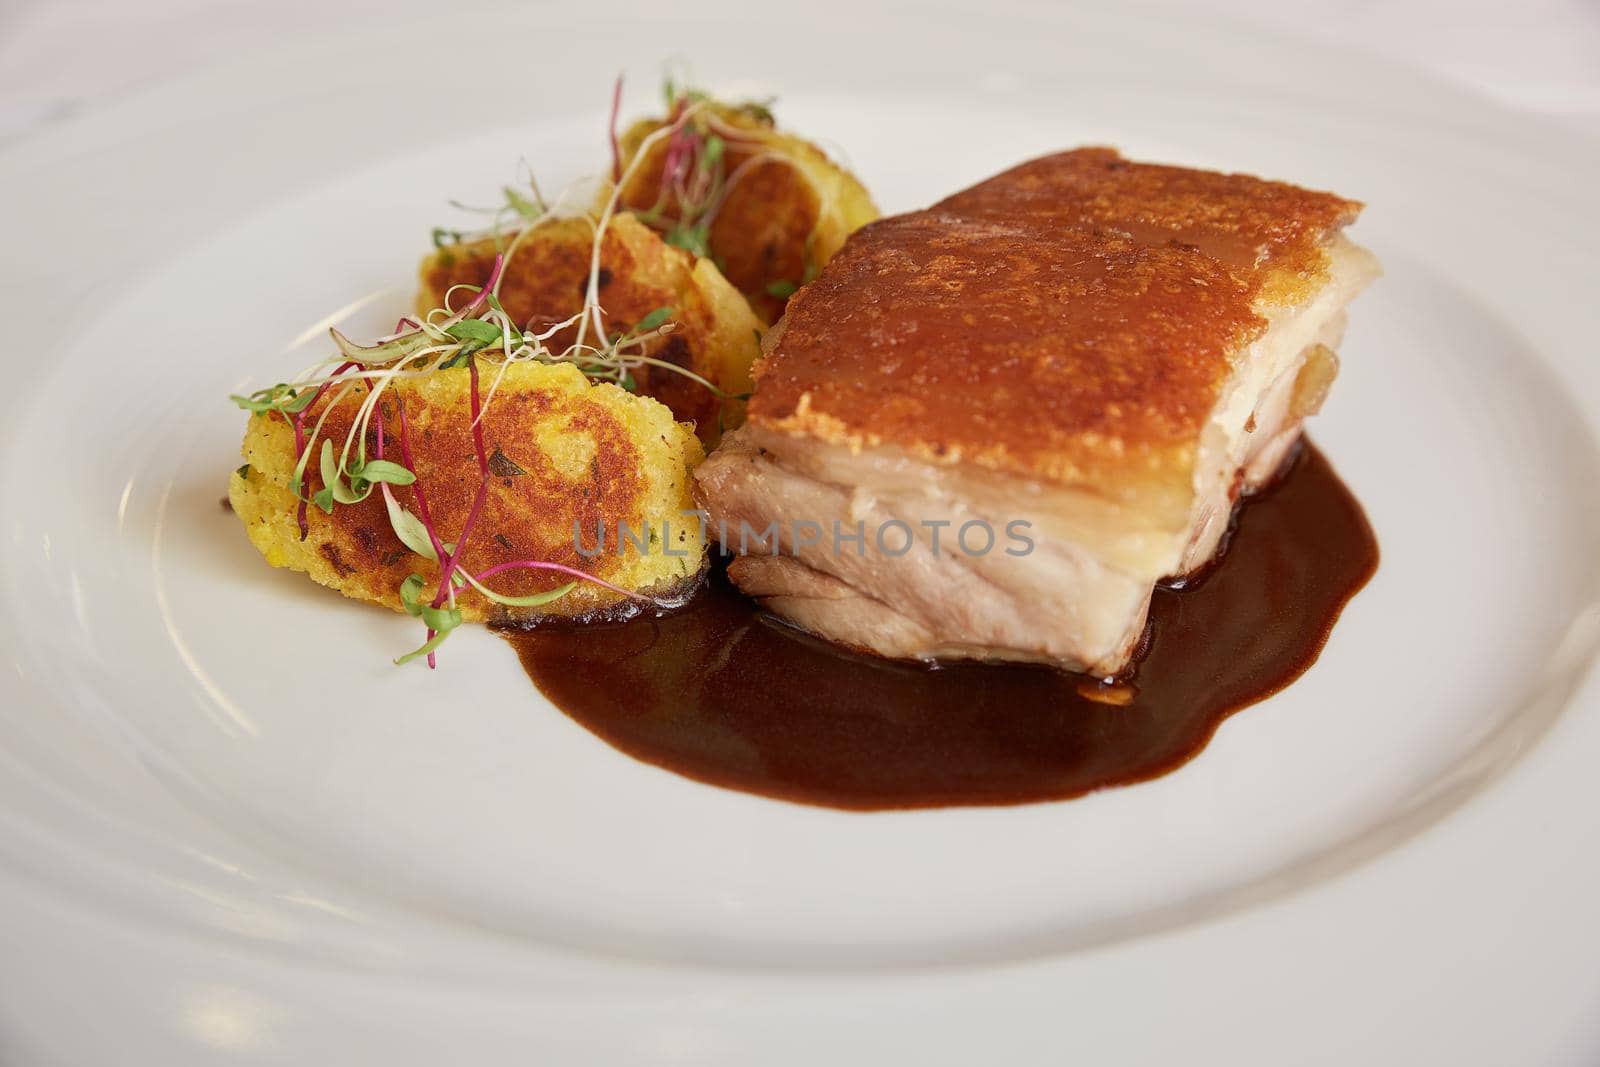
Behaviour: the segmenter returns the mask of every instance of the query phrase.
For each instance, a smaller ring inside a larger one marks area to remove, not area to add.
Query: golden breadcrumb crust
[[[599,298],[608,332],[623,332],[658,308],[672,307],[673,332],[645,348],[646,354],[690,370],[735,398],[750,392],[750,366],[758,355],[761,325],[742,298],[712,264],[665,243],[656,233],[626,214],[610,221],[602,242]],[[590,269],[595,223],[588,217],[540,221],[516,246],[504,269],[499,299],[514,322],[542,329],[571,317],[583,307]],[[743,401],[724,401],[700,383],[666,368],[646,367],[634,374],[640,391],[666,403],[679,419],[692,422],[709,448],[723,431],[743,421]],[[496,252],[509,248],[514,235],[446,246],[422,260],[417,305],[419,312],[442,306],[447,290],[454,285],[481,286],[488,279]],[[570,329],[547,342],[559,352],[573,341]],[[452,306],[459,307],[467,298],[459,293]]]
[[[690,472],[704,456],[699,441],[662,404],[609,385],[593,385],[572,367],[524,363],[507,365],[483,421],[491,477],[488,496],[468,541],[463,565],[475,574],[504,561],[534,559],[571,565],[629,590],[667,596],[697,581],[704,565],[705,546],[695,519],[679,513],[691,507]],[[335,506],[331,516],[314,505],[308,507],[309,537],[300,538],[290,486],[295,460],[293,433],[282,415],[251,416],[241,451],[246,464],[230,480],[230,502],[254,544],[271,565],[296,570],[350,597],[400,610],[398,587],[413,572],[427,578],[430,597],[439,575],[435,563],[408,550],[394,534],[379,490],[360,503]],[[469,427],[469,371],[462,367],[392,384],[384,395],[385,458],[401,461],[398,405],[404,403],[415,465],[437,532],[449,544],[458,537],[481,481]],[[582,615],[617,606],[620,596],[592,583],[582,583],[570,593],[540,608],[503,608],[470,591],[459,595],[466,621],[499,621]],[[331,405],[322,435],[341,447],[365,388],[358,386],[335,404],[332,392],[310,410],[307,426]],[[565,584],[568,576],[537,570],[511,570],[492,577],[486,584],[507,596],[526,596]],[[574,523],[582,530],[584,548],[594,550],[600,528],[605,528],[605,553],[584,559],[574,544]],[[626,542],[617,554],[621,523],[646,539],[645,552]],[[500,368],[480,356],[481,388],[485,395]],[[394,487],[397,502],[417,513],[413,487]],[[315,455],[308,469],[308,494],[323,488]],[[369,459],[377,438],[369,432]],[[660,539],[665,521],[670,544]]]

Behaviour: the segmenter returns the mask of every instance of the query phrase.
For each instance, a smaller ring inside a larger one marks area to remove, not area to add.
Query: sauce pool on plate
[[[1157,589],[1152,602],[1146,649],[1128,680],[1112,685],[1042,667],[959,663],[932,668],[856,655],[807,636],[766,615],[716,571],[694,602],[675,614],[620,623],[504,632],[538,689],[574,720],[628,755],[703,782],[802,803],[863,810],[1011,804],[1064,799],[1169,773],[1202,750],[1225,717],[1287,686],[1314,662],[1343,607],[1377,569],[1378,547],[1360,506],[1320,453],[1308,444],[1280,479],[1239,509],[1231,541],[1221,560],[1181,589]]]

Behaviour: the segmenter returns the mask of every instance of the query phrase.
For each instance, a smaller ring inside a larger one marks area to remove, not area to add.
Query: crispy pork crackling
[[[1253,177],[1129,162],[1110,149],[1088,148],[1028,162],[919,212],[883,219],[855,233],[815,281],[799,292],[766,340],[746,423],[696,471],[696,493],[713,530],[776,532],[748,538],[729,571],[744,591],[810,632],[888,657],[1032,660],[1105,675],[1125,669],[1138,643],[1155,583],[1196,569],[1214,557],[1239,494],[1270,480],[1298,438],[1304,418],[1318,409],[1335,374],[1345,304],[1379,273],[1375,258],[1340,234],[1362,206],[1344,198]],[[996,535],[985,553],[984,526]]]

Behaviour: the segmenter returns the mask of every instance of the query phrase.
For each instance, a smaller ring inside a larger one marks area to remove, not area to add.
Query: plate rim
[[[86,157],[80,154],[81,138],[93,138],[95,129],[168,106],[170,100],[206,87],[215,88],[219,75],[222,82],[253,77],[244,64],[227,71],[201,71],[149,89],[117,105],[68,120],[58,130],[46,131],[47,137],[22,139],[0,151],[0,186],[18,183],[41,168],[70,159],[81,163]],[[1428,86],[1428,99],[1454,99],[1484,110],[1473,124],[1489,131],[1503,131],[1508,124],[1521,129],[1524,138],[1543,142],[1547,157],[1571,156],[1571,166],[1580,167],[1599,154],[1591,144],[1555,145],[1563,139],[1582,140],[1564,131],[1554,142],[1546,137],[1556,127],[1529,134],[1527,119],[1438,83],[1425,76],[1405,70],[1403,79]],[[1549,724],[1561,728],[1582,726],[1579,718],[1592,718],[1599,698],[1592,673],[1574,680],[1568,714],[1550,720]],[[427,26],[446,24],[451,20],[418,20],[396,30],[402,37],[424,33]],[[0,455],[6,455],[14,445],[0,428]],[[1522,759],[1512,770],[1527,776],[1531,759]],[[1594,409],[1583,408],[1590,432],[1594,431]],[[1549,737],[1528,756],[1536,756],[1549,747]],[[1035,6],[1018,4],[1016,10],[1036,14]],[[1403,70],[1396,65],[1379,62],[1376,66],[1395,70]],[[309,51],[325,51],[326,44],[316,44]],[[1556,368],[1563,380],[1567,380],[1566,368]],[[269,58],[263,62],[270,69],[277,61]],[[3,881],[14,885],[12,875],[6,874]],[[1580,706],[1589,714],[1573,716]],[[1228,922],[1229,916],[1208,923]],[[1362,65],[1370,69],[1374,64],[1363,61]],[[1272,36],[1255,32],[1257,38]],[[1335,50],[1318,48],[1327,54]],[[1157,939],[1170,935],[1158,933]]]

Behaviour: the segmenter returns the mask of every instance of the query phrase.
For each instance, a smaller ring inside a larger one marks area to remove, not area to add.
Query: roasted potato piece
[[[704,457],[699,441],[664,405],[609,384],[592,384],[573,366],[515,362],[506,366],[482,418],[491,477],[485,504],[469,536],[462,564],[474,576],[502,562],[536,560],[569,565],[632,592],[668,597],[690,591],[703,571],[706,550],[690,499],[690,471]],[[245,463],[230,480],[230,502],[269,564],[298,571],[350,597],[400,610],[399,586],[412,572],[424,576],[431,594],[439,579],[436,563],[407,549],[392,528],[380,489],[356,504],[336,504],[331,514],[308,507],[309,535],[301,539],[291,484],[296,459],[293,431],[281,415],[252,415],[242,447]],[[399,405],[404,403],[414,468],[436,528],[446,543],[459,536],[481,481],[470,429],[469,372],[464,366],[394,383],[383,394],[385,457],[401,459]],[[619,607],[624,598],[594,583],[580,582],[571,592],[539,608],[505,607],[466,589],[457,598],[466,621],[522,621],[549,616],[583,616]],[[307,426],[331,403],[321,436],[342,446],[365,390],[358,384],[341,400],[332,391],[308,410]],[[567,583],[567,574],[517,568],[496,574],[485,584],[504,596],[526,597]],[[486,394],[501,369],[499,363],[480,359],[481,389]],[[415,486],[392,487],[401,506],[417,513]],[[307,470],[308,494],[323,487],[314,461]],[[586,552],[593,553],[604,530],[604,551],[588,559],[577,549],[575,526]],[[636,535],[633,542],[620,537],[623,522]],[[375,451],[376,434],[369,428],[368,453]]]
[[[629,170],[647,137],[680,118],[691,101],[679,97],[668,117],[640,120],[620,137],[621,203],[667,234],[670,241],[709,255],[767,324],[782,314],[789,293],[814,277],[853,231],[878,217],[878,210],[862,184],[810,142],[776,129],[770,111],[758,104],[730,105],[700,100],[677,134],[655,140],[636,170]],[[663,174],[670,159],[675,173]]]
[[[612,217],[602,239],[598,293],[608,331],[625,332],[658,308],[671,307],[672,333],[647,345],[645,354],[680,366],[713,383],[723,397],[687,376],[662,367],[643,367],[635,375],[638,390],[667,404],[678,418],[693,422],[707,448],[714,446],[724,428],[732,429],[742,421],[742,395],[750,392],[750,366],[759,354],[759,323],[740,294],[724,279],[713,264],[665,243],[655,232],[627,214]],[[443,306],[446,293],[454,285],[481,286],[488,280],[496,252],[509,252],[498,296],[512,321],[541,330],[572,317],[583,308],[588,284],[596,223],[591,217],[539,219],[526,234],[508,233],[443,247],[422,261],[417,306],[420,312]],[[574,331],[569,328],[551,340],[550,347],[558,352],[572,343]]]

